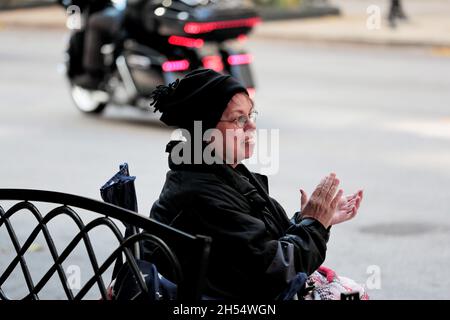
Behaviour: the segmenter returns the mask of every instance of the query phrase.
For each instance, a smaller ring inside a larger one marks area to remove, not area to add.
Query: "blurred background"
[[[405,18],[388,20],[391,2],[387,0],[277,0],[257,0],[256,4],[263,20],[248,37],[244,47],[253,55],[252,71],[256,87],[255,103],[259,111],[258,128],[279,129],[279,169],[270,176],[271,193],[291,216],[300,206],[300,187],[310,193],[325,174],[336,172],[348,194],[364,188],[365,197],[358,216],[350,222],[333,227],[325,265],[365,285],[372,299],[450,299],[450,280],[446,275],[450,259],[450,0],[405,0],[401,2]],[[0,188],[30,188],[67,192],[100,200],[99,189],[124,161],[129,163],[131,174],[137,176],[136,185],[140,213],[147,216],[162,187],[168,169],[165,148],[172,131],[159,123],[157,115],[134,108],[108,106],[100,116],[86,115],[75,108],[61,67],[69,31],[66,27],[66,10],[50,0],[0,0]],[[0,267],[14,253],[5,230],[0,231]],[[37,240],[30,255],[37,261],[41,255],[48,254],[45,243]],[[30,228],[24,220],[18,219],[16,228],[26,234]],[[17,297],[23,283],[18,280],[9,286]],[[57,239],[67,236],[65,228],[57,228]],[[48,292],[48,298],[60,297],[61,292]]]

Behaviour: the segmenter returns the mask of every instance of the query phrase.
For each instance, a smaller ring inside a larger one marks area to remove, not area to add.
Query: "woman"
[[[245,87],[231,77],[207,69],[194,71],[180,81],[158,88],[154,94],[154,108],[162,113],[161,120],[168,125],[183,128],[187,141],[171,141],[168,146],[170,170],[160,196],[151,209],[152,218],[192,234],[202,234],[212,237],[212,243],[206,285],[206,295],[213,298],[254,299],[276,299],[299,273],[312,274],[324,262],[331,225],[354,218],[362,197],[362,191],[347,197],[342,197],[343,191],[338,189],[339,181],[333,173],[324,178],[308,200],[306,194],[302,192],[302,212],[297,212],[291,221],[277,201],[269,197],[267,177],[251,172],[240,162],[252,155],[256,128],[256,111]],[[216,161],[211,163],[208,154]]]

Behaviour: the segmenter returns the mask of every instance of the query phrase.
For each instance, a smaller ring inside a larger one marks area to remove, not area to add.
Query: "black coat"
[[[273,199],[268,196],[267,177],[249,172],[245,165],[239,165],[234,169],[227,165],[175,165],[169,160],[170,170],[159,199],[153,205],[150,216],[159,221],[192,234],[202,234],[212,237],[211,251],[207,276],[206,295],[222,298],[274,298],[299,271],[311,274],[324,262],[329,232],[315,219],[305,219],[300,221],[298,212],[290,221],[281,206]]]

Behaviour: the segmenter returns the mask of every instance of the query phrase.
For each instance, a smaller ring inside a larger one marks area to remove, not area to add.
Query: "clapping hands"
[[[334,173],[332,173],[323,179],[316,188],[309,199],[305,191],[300,189],[301,197],[301,204],[302,218],[310,217],[319,221],[327,228],[332,225],[338,224],[352,219],[357,215],[363,196],[363,191],[361,190],[347,196],[343,196],[343,190],[336,191],[339,185],[339,181]]]

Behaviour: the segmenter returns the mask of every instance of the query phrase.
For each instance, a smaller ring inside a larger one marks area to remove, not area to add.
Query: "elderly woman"
[[[343,198],[343,191],[338,189],[339,181],[334,172],[323,178],[308,200],[306,194],[302,191],[302,209],[290,220],[279,203],[269,196],[267,177],[249,171],[240,161],[252,156],[256,126],[256,111],[245,87],[231,77],[207,69],[194,71],[181,80],[166,86],[160,86],[154,93],[154,108],[162,113],[161,120],[168,125],[184,129],[188,139],[184,141],[171,141],[165,150],[169,152],[169,170],[160,196],[151,209],[151,217],[159,221],[192,234],[202,234],[212,237],[212,243],[205,292],[208,297],[241,299],[250,298],[276,299],[298,273],[312,274],[324,262],[331,225],[354,218],[362,197],[362,191]],[[208,147],[215,159],[214,163],[204,158]],[[204,134],[214,129],[212,136],[203,142]]]

